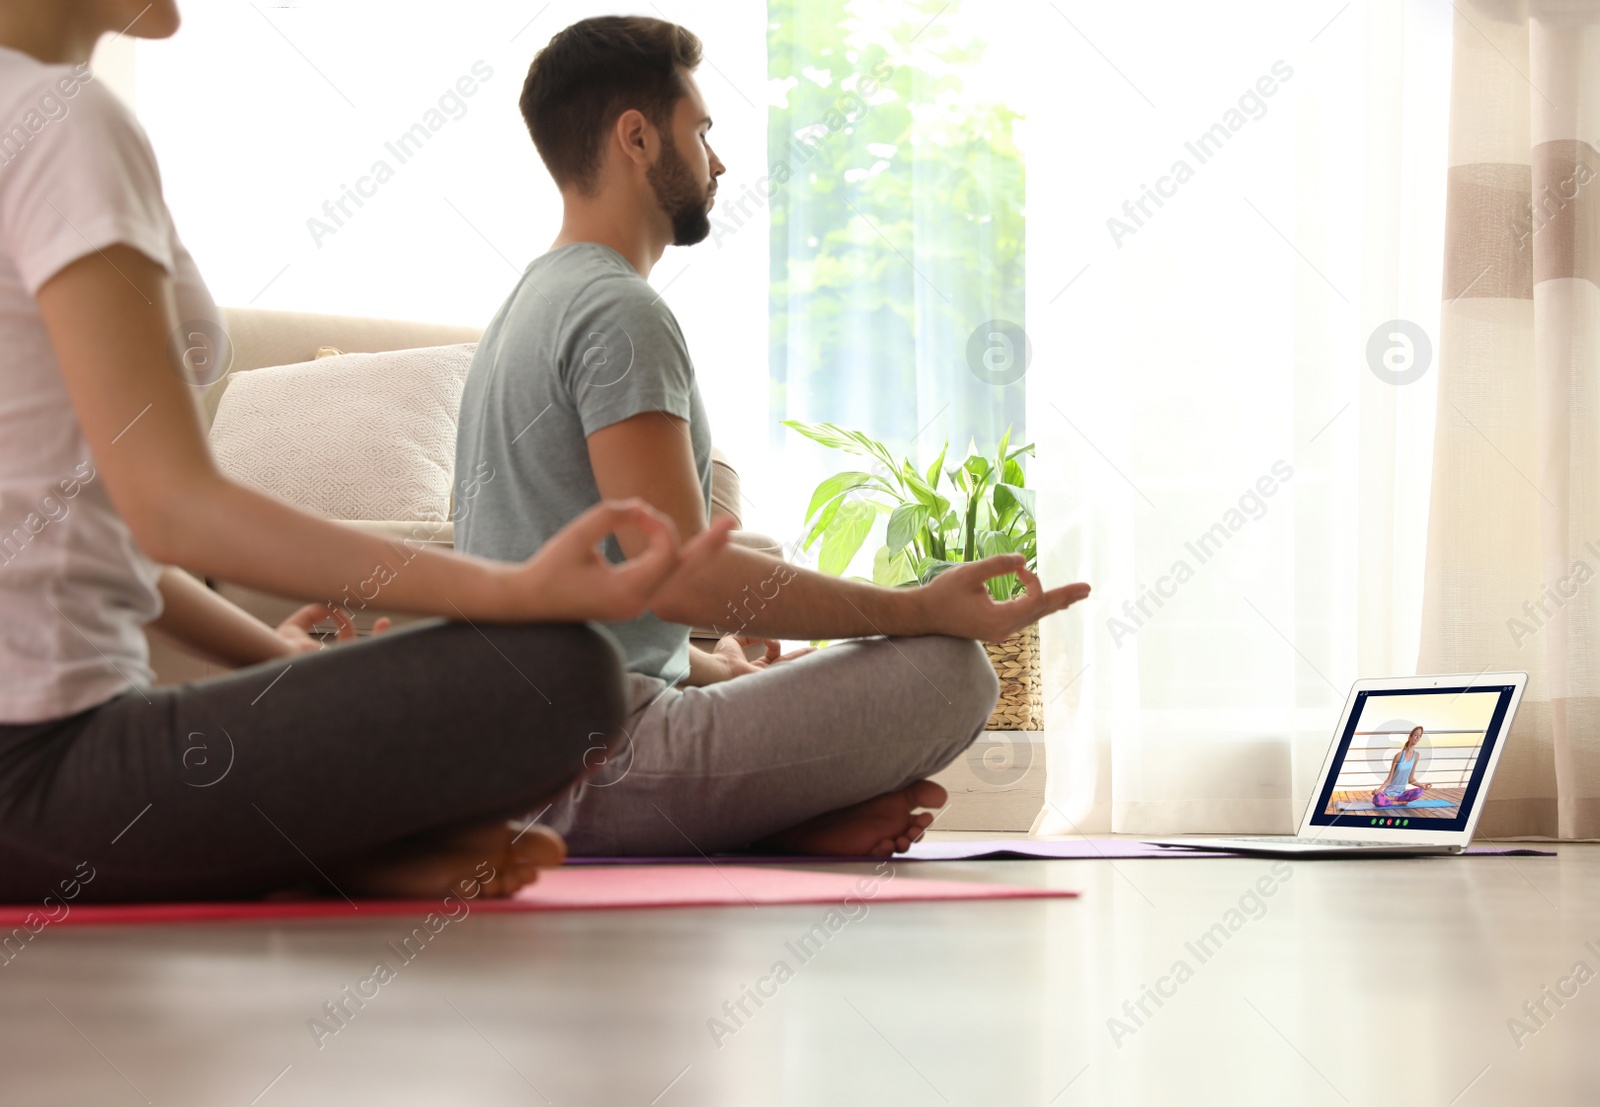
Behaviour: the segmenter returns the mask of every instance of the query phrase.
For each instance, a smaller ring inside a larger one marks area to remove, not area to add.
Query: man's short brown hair
[[[696,69],[702,58],[702,43],[693,33],[678,25],[654,18],[608,16],[583,20],[558,32],[532,62],[520,100],[521,111],[539,154],[559,188],[575,185],[585,194],[596,187],[604,134],[624,111],[638,109],[659,129],[667,129],[678,100],[687,93],[681,71]]]

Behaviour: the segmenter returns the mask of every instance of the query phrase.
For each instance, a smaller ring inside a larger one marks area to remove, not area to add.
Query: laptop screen
[[[1514,685],[1359,691],[1309,822],[1314,825],[1437,832],[1463,831],[1483,783],[1492,750],[1513,697]]]

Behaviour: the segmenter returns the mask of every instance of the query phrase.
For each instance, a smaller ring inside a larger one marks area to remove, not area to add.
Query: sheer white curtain
[[[1416,660],[1436,366],[1403,385],[1369,367],[1369,339],[1385,374],[1432,356],[1393,334],[1438,332],[1450,49],[1448,5],[1333,0],[1315,5],[1155,3],[1122,8],[1065,3],[1044,7],[1028,66],[1038,83],[1030,99],[1028,317],[1035,358],[1028,376],[1030,434],[1039,442],[1041,567],[1048,581],[1090,580],[1093,600],[1045,627],[1048,801],[1037,828],[1047,832],[1288,831],[1302,808],[1351,680],[1359,676],[1412,672]]]
[[[1439,412],[1422,663],[1464,672],[1524,668],[1531,676],[1479,826],[1483,834],[1600,837],[1600,664],[1595,649],[1600,613],[1594,582],[1600,533],[1600,410],[1595,399],[1600,367],[1600,47],[1600,4],[1545,0],[1475,0],[1456,7],[1450,162],[1450,192]]]

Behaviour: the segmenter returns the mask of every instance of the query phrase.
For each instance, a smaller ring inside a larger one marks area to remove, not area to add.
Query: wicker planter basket
[[[999,699],[985,729],[1011,731],[1039,731],[1043,729],[1043,706],[1038,624],[1033,624],[1000,643],[985,643],[985,648],[999,679],[1000,687]]]

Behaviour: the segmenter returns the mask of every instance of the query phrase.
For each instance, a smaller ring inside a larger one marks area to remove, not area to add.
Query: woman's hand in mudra
[[[603,502],[583,512],[550,538],[532,557],[519,565],[508,566],[500,587],[506,621],[576,622],[591,619],[613,621],[631,620],[646,611],[657,594],[672,582],[696,571],[726,545],[734,522],[725,516],[716,520],[687,543],[680,543],[679,533],[671,518],[637,498]],[[640,554],[613,565],[599,545],[610,534],[631,527],[644,534],[648,543]]]
[[[300,608],[275,628],[275,633],[288,644],[290,655],[315,652],[326,647],[326,641],[311,634],[311,629],[331,616],[337,624],[334,642],[346,642],[356,639],[357,633],[354,622],[347,611],[340,605],[328,603],[313,603]],[[392,624],[388,617],[381,617],[373,624],[373,635],[384,633]]]

